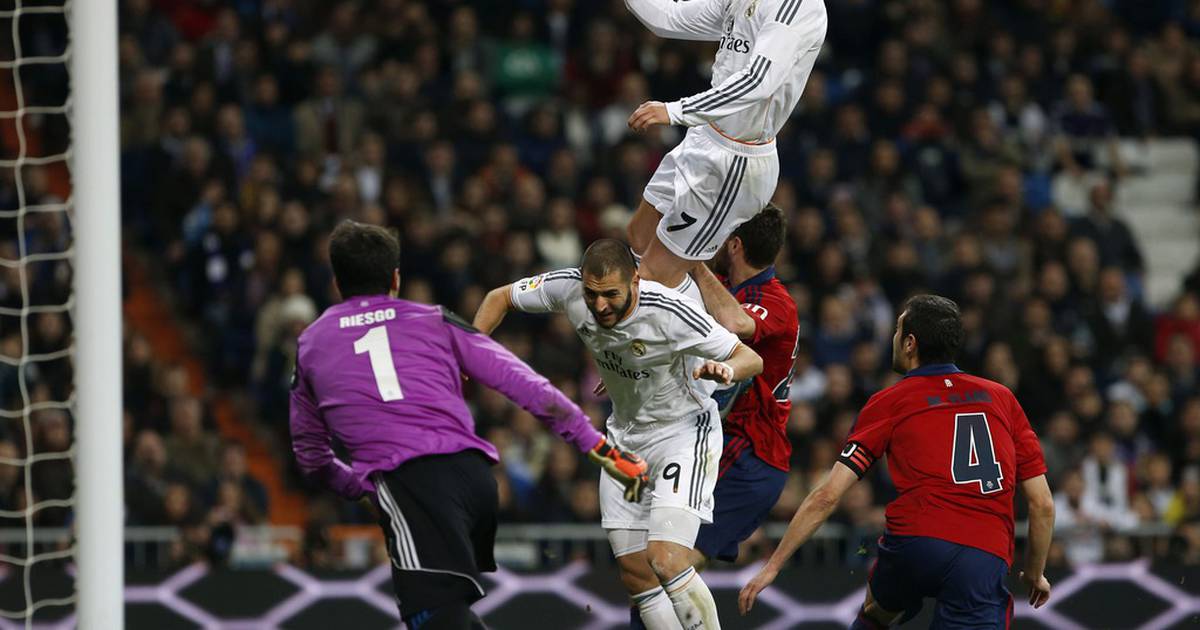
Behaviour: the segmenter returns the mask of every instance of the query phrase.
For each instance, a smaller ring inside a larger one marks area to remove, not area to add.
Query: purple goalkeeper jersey
[[[449,311],[382,295],[354,297],[328,309],[300,335],[291,392],[290,421],[294,452],[302,472],[348,499],[374,489],[369,474],[390,470],[415,457],[478,449],[493,461],[499,460],[495,447],[475,434],[474,422],[463,396],[463,374],[503,393],[583,452],[592,449],[602,438],[579,407],[509,351]],[[350,465],[336,458],[330,443],[334,435],[348,449]]]

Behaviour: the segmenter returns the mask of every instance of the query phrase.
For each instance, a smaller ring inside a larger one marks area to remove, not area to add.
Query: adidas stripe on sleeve
[[[668,337],[673,351],[680,353],[718,361],[727,359],[739,342],[738,338],[720,325],[694,301],[676,292],[666,293],[643,289],[639,297],[642,306],[663,313],[668,327]]]
[[[667,104],[668,115],[672,124],[698,126],[729,116],[772,98],[779,89],[792,78],[797,56],[815,44],[818,48],[823,40],[824,24],[820,22],[810,23],[795,19],[795,11],[799,4],[786,2],[780,8],[777,16],[760,29],[751,52],[750,63],[739,72],[735,72],[719,85],[700,93]]]

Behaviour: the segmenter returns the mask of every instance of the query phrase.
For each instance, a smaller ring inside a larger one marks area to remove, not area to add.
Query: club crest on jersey
[[[642,341],[638,340],[634,340],[630,345],[630,349],[633,355],[637,357],[643,357],[646,353],[646,346]]]

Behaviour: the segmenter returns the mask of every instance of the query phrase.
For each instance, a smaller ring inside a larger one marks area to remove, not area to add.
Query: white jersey
[[[716,411],[708,381],[698,381],[691,376],[692,370],[705,359],[720,361],[727,359],[739,343],[737,336],[723,328],[693,300],[656,282],[639,280],[637,303],[632,312],[611,329],[599,326],[584,301],[581,275],[579,269],[565,269],[523,279],[512,284],[511,297],[514,307],[527,313],[561,312],[566,314],[577,333],[591,352],[613,405],[613,415],[609,422],[609,429],[621,434],[635,424],[690,420],[707,410]]]
[[[718,41],[719,45],[712,71],[712,89],[666,104],[671,123],[691,127],[711,124],[724,134],[741,142],[758,143],[771,141],[783,126],[800,98],[825,38],[828,15],[822,0],[625,0],[629,9],[650,30],[660,37],[704,41]]]

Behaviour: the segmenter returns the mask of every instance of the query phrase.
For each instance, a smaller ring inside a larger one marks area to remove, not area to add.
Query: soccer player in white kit
[[[723,441],[717,405],[696,379],[727,384],[756,376],[762,369],[762,359],[687,297],[656,282],[639,279],[632,254],[623,242],[604,238],[589,246],[578,269],[565,269],[527,278],[490,291],[475,317],[474,325],[487,334],[495,329],[508,311],[565,313],[594,358],[614,409],[606,424],[608,439],[620,449],[635,449],[649,466],[649,490],[637,504],[623,500],[624,487],[606,474],[600,480],[602,527],[606,530],[621,571],[622,580],[649,630],[716,629],[720,627],[712,594],[688,560],[701,523],[712,522],[712,498]]]
[[[736,228],[759,212],[773,196],[780,170],[774,140],[799,100],[824,42],[828,17],[822,0],[625,0],[629,9],[652,33],[665,38],[720,42],[712,70],[712,89],[672,102],[647,101],[637,108],[627,123],[637,132],[659,125],[681,125],[689,128],[683,141],[664,157],[644,192],[642,201],[628,227],[629,243],[642,257],[639,272],[643,277],[682,290],[699,302],[699,292],[685,277],[697,260],[709,260]]]

